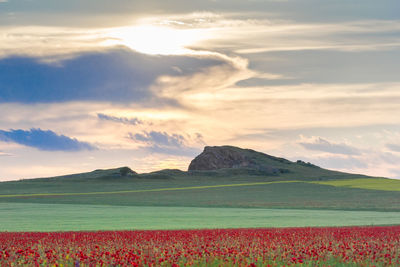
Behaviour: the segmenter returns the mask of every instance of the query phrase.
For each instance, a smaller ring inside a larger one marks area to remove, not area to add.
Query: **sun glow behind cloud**
[[[150,25],[141,25],[129,27],[116,28],[110,31],[108,35],[109,39],[104,43],[107,45],[124,45],[138,52],[153,55],[175,55],[192,54],[195,52],[188,47],[195,45],[195,44],[200,41],[210,37],[210,32],[205,29],[187,29],[175,28],[167,26]]]

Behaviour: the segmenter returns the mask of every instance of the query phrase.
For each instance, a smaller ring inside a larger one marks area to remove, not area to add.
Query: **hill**
[[[294,162],[255,151],[229,146],[205,147],[204,151],[191,162],[187,171],[175,170],[162,170],[150,173],[138,174],[127,167],[105,170],[96,170],[92,172],[48,178],[32,179],[0,183],[0,203],[38,203],[83,204],[126,206],[220,207],[243,208],[285,208],[308,209],[362,210],[381,211],[400,211],[400,181],[327,170],[303,161]]]
[[[209,175],[216,175],[220,174],[227,175],[241,175],[245,174],[250,175],[273,176],[284,176],[285,178],[296,177],[296,179],[316,179],[321,180],[337,178],[343,175],[354,177],[360,177],[360,175],[352,175],[324,169],[312,164],[300,160],[293,162],[283,158],[276,157],[249,149],[244,149],[232,146],[216,146],[212,147],[206,146],[201,154],[192,160],[188,168],[188,172],[197,172]]]

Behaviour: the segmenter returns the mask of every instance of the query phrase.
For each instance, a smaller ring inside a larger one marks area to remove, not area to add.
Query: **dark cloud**
[[[186,56],[155,56],[145,55],[122,48],[105,52],[83,54],[74,58],[65,60],[56,64],[47,64],[34,58],[20,57],[11,57],[0,60],[0,102],[41,103],[75,101],[96,101],[119,102],[125,103],[150,101],[167,104],[177,104],[172,100],[160,99],[149,90],[149,86],[161,75],[188,75],[208,67],[226,63],[224,61],[215,59],[198,58]],[[177,67],[182,71],[176,72]]]
[[[345,144],[340,144],[332,143],[326,140],[319,137],[319,138],[309,142],[300,142],[299,144],[305,148],[305,149],[319,151],[326,152],[334,154],[353,155],[360,155],[360,151],[356,148],[349,146]]]
[[[387,144],[386,147],[393,151],[398,152],[400,152],[400,145],[396,144]]]
[[[149,132],[145,132],[142,134],[138,133],[133,135],[134,134],[130,134],[130,138],[134,140],[147,143],[153,145],[158,145],[170,147],[175,147],[179,148],[184,146],[185,139],[184,136],[176,134],[169,134],[165,132],[162,132],[153,131]]]
[[[129,138],[144,145],[148,149],[153,152],[157,153],[177,155],[192,156],[197,154],[201,151],[196,148],[189,147],[185,144],[187,140],[183,135],[175,134],[169,134],[165,132],[149,131],[151,132],[137,133],[135,134],[129,133]]]
[[[144,122],[136,118],[132,118],[120,117],[105,115],[107,114],[98,113],[97,115],[100,120],[105,120],[119,123],[131,125],[136,125],[141,124]]]
[[[45,131],[40,129],[31,129],[27,131],[25,130],[10,130],[8,131],[0,130],[0,141],[12,142],[46,151],[71,151],[92,150],[96,148],[94,146],[86,142],[82,142],[77,140],[78,139],[68,137],[64,135],[59,135],[49,130]]]

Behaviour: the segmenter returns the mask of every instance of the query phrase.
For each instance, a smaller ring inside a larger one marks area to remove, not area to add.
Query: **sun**
[[[152,25],[140,25],[138,26],[126,27],[114,29],[107,35],[110,37],[108,44],[118,45],[124,45],[138,52],[153,55],[173,55],[190,54],[194,52],[187,47],[194,45],[205,38],[207,34],[203,29],[183,29],[164,26]]]

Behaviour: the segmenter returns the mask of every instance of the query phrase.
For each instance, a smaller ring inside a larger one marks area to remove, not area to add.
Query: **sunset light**
[[[194,45],[199,41],[207,38],[208,34],[204,29],[178,29],[164,26],[148,25],[140,25],[136,26],[119,28],[112,30],[109,34],[110,39],[107,42],[108,45],[124,45],[138,52],[153,55],[175,55],[190,54],[194,52],[190,50],[190,46]]]

